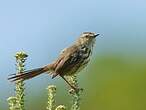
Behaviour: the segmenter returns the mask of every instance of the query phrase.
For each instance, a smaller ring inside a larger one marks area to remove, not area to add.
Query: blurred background
[[[8,107],[6,99],[10,96],[14,96],[14,91],[15,85],[6,80],[9,74],[15,73],[15,60],[14,56],[17,51],[25,51],[29,56],[26,63],[26,69],[36,68],[49,63],[57,57],[61,49],[70,45],[75,41],[82,32],[88,31],[100,33],[103,38],[97,38],[95,51],[92,60],[87,68],[78,75],[80,87],[84,88],[84,91],[82,95],[81,110],[146,110],[146,13],[146,0],[60,0],[27,0],[23,1],[17,0],[1,0],[0,3],[0,69],[0,110],[7,110]],[[53,84],[57,86],[57,97],[56,95],[57,104],[63,104],[70,107],[71,102],[71,98],[68,93],[68,87],[62,79],[58,77],[53,80],[45,74],[31,80],[26,81],[25,84],[26,91],[25,96],[26,110],[45,110],[47,99],[47,91],[46,89],[49,84]]]

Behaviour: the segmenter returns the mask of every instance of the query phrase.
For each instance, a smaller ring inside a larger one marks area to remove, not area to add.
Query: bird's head
[[[99,35],[100,34],[96,34],[92,32],[85,32],[81,34],[77,41],[79,43],[77,44],[84,45],[93,46],[94,42],[95,43],[97,35],[98,37]]]

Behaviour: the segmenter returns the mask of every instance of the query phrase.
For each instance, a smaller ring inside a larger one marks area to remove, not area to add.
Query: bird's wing
[[[76,64],[80,59],[80,55],[78,47],[74,46],[71,47],[66,49],[65,49],[63,53],[62,52],[59,58],[56,63],[56,67],[55,72],[57,74],[53,74],[53,77],[52,78],[56,77],[58,74],[63,74],[67,69],[68,67],[70,69],[74,64],[75,66],[75,62]]]

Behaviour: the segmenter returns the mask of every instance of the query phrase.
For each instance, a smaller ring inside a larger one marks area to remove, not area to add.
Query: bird
[[[95,46],[96,37],[100,35],[93,32],[83,32],[75,42],[70,46],[62,50],[59,55],[57,59],[51,63],[46,65],[39,68],[34,69],[22,72],[21,74],[14,74],[14,76],[9,77],[8,80],[15,82],[19,80],[23,80],[22,81],[30,79],[35,77],[39,75],[47,72],[48,74],[52,75],[52,79],[53,79],[57,76],[59,76],[65,80],[65,81],[72,89],[77,90],[77,87],[75,87],[71,84],[70,83],[65,77],[66,76],[71,76],[77,74],[86,67],[89,62],[90,61],[93,50],[94,44]]]

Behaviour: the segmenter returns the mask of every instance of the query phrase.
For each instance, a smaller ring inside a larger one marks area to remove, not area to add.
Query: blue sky
[[[91,31],[95,32],[100,33],[103,38],[97,38],[96,52],[101,55],[105,53],[115,52],[127,52],[137,54],[137,53],[144,54],[146,45],[146,31],[145,33],[146,25],[146,0],[60,0],[24,0],[26,1],[18,0],[0,0],[0,51],[1,55],[0,60],[1,69],[0,71],[1,75],[0,80],[0,88],[3,88],[2,93],[0,96],[4,98],[3,96],[10,93],[4,91],[12,90],[9,87],[9,83],[7,79],[8,74],[15,72],[15,60],[13,57],[16,52],[22,50],[26,51],[29,55],[27,64],[27,68],[32,68],[41,66],[50,62],[57,57],[60,50],[69,45],[84,31]]]

